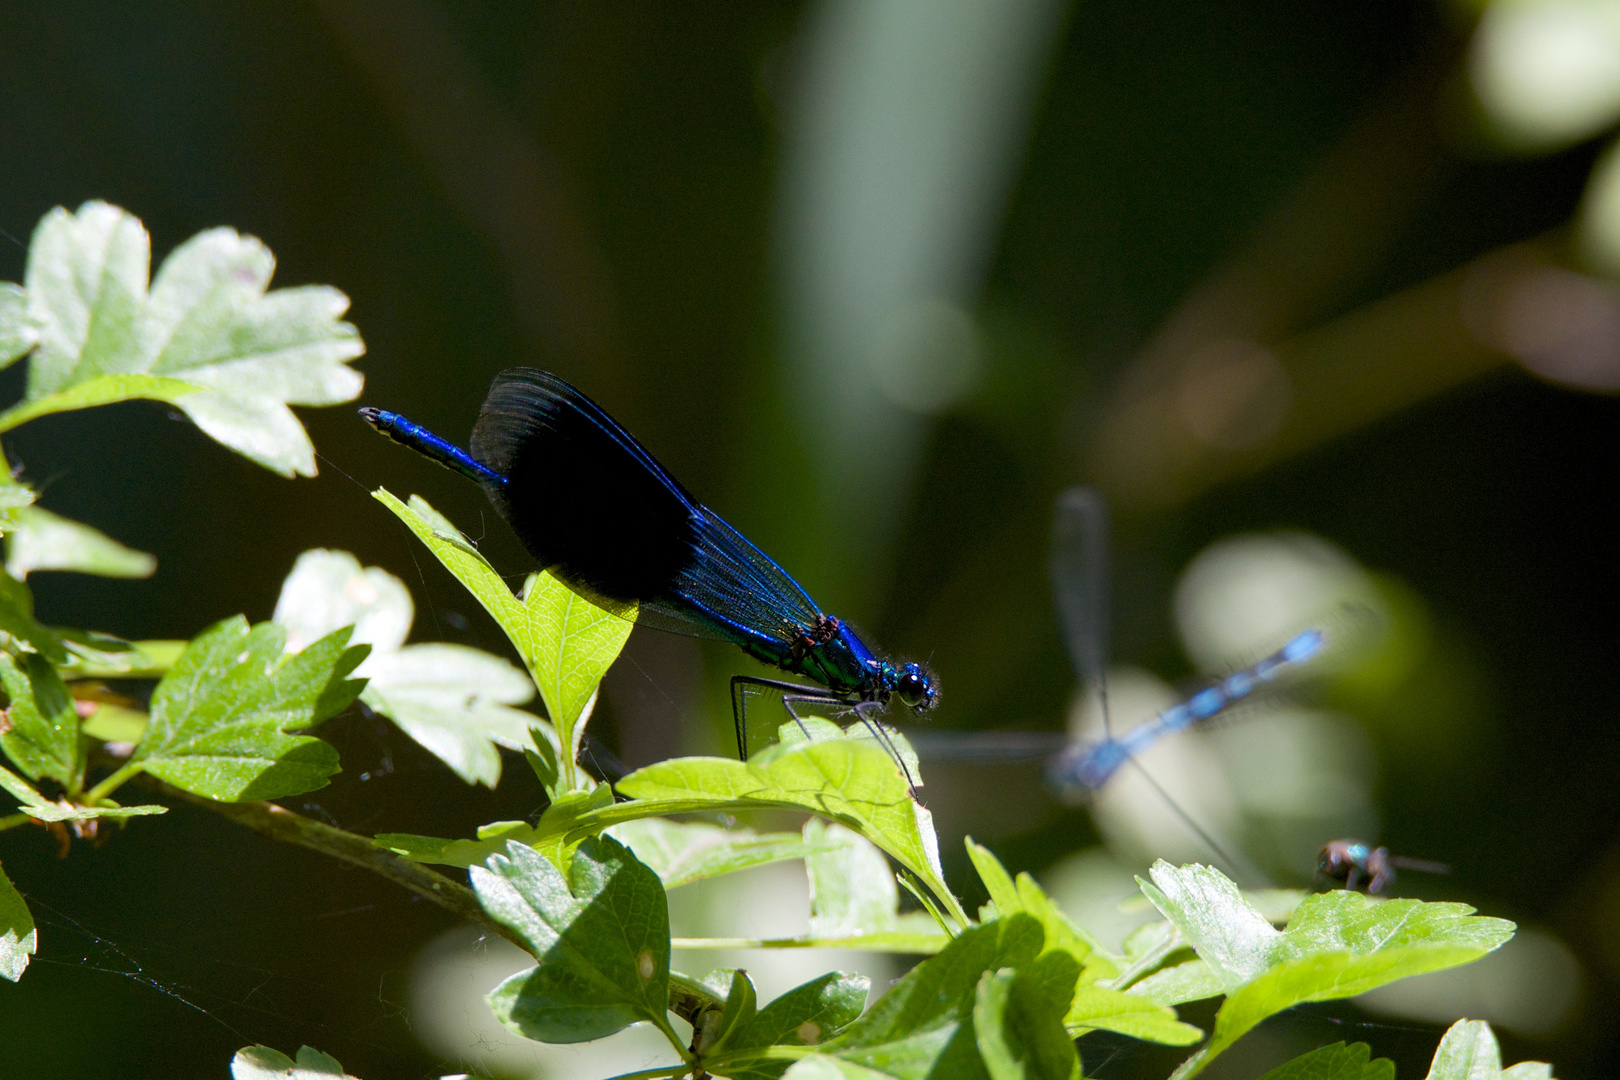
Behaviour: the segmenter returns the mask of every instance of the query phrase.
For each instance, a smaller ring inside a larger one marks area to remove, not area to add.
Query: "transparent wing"
[[[1107,723],[1106,670],[1109,659],[1109,518],[1106,503],[1097,490],[1075,486],[1059,495],[1054,525],[1050,569],[1055,599],[1071,659],[1084,686],[1098,697]]]

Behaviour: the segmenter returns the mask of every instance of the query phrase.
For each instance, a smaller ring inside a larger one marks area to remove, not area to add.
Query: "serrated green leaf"
[[[381,488],[373,495],[391,509],[473,595],[505,631],[538,687],[564,752],[561,759],[563,788],[577,791],[589,783],[578,778],[574,762],[596,688],[622,648],[632,628],[633,609],[616,615],[594,606],[545,573],[530,576],[521,599],[513,594],[503,579],[466,538],[419,496],[412,496],[409,507]]]
[[[37,570],[64,570],[117,578],[141,578],[150,576],[156,568],[155,556],[126,547],[89,526],[59,516],[35,505],[16,510],[17,526],[6,535],[6,571],[15,578],[23,581],[30,572]]]
[[[1208,963],[1200,959],[1194,959],[1155,972],[1130,987],[1128,993],[1166,1005],[1174,1005],[1216,997],[1226,992],[1224,986]]]
[[[266,799],[305,792],[323,786],[338,769],[337,752],[321,740],[287,732],[310,727],[347,706],[364,684],[346,678],[366,656],[366,646],[346,647],[349,629],[338,630],[296,654],[284,654],[285,630],[271,622],[251,628],[239,615],[215,625],[193,641],[153,692],[147,733],[130,764],[196,794],[223,801]]]
[[[1047,950],[1062,950],[1070,953],[1085,970],[1086,981],[1110,978],[1118,974],[1118,967],[1103,954],[1096,939],[1076,925],[1045,893],[1029,874],[1021,873],[1015,881],[990,851],[966,837],[964,841],[969,855],[999,914],[1004,915],[1021,911],[1037,919],[1043,925]]]
[[[37,929],[23,898],[4,873],[0,871],[0,976],[15,983],[19,981],[37,947]]]
[[[1210,1042],[1176,1071],[1176,1080],[1195,1075],[1229,1045],[1267,1017],[1301,1003],[1350,997],[1397,979],[1468,963],[1495,949],[1512,936],[1513,923],[1474,915],[1467,905],[1406,900],[1374,901],[1357,893],[1339,891],[1310,897],[1300,904],[1286,931],[1277,931],[1220,872],[1199,865],[1175,869],[1161,860],[1151,869],[1152,883],[1139,881],[1144,893],[1193,945],[1227,993]]]
[[[21,772],[33,781],[47,776],[71,793],[78,793],[83,776],[86,744],[80,730],[80,721],[70,693],[50,662],[34,652],[16,658],[0,651],[0,680],[9,702],[0,732],[0,746]]]
[[[102,805],[89,807],[63,803],[27,804],[21,808],[23,812],[40,821],[85,820],[103,818],[116,820],[139,816],[148,816],[166,813],[168,808],[160,805],[146,804],[132,806]]]
[[[0,281],[0,368],[7,366],[33,349],[38,340],[38,330],[28,315],[28,300],[26,291],[14,283]]]
[[[11,636],[18,644],[42,655],[55,664],[66,664],[69,658],[67,650],[58,635],[35,620],[33,616],[33,598],[28,587],[8,574],[0,573],[0,631]]]
[[[141,374],[115,374],[92,377],[66,390],[22,402],[0,414],[0,432],[10,431],[30,421],[46,415],[89,408],[129,400],[154,400],[179,405],[184,397],[204,392],[200,386],[175,379]]]
[[[593,837],[579,845],[566,879],[550,861],[523,844],[509,843],[506,855],[493,856],[486,867],[471,868],[472,882],[487,913],[522,936],[539,965],[508,978],[487,998],[498,1019],[516,1033],[546,1042],[571,1043],[603,1037],[638,1021],[649,1020],[673,1037],[665,1015],[669,992],[669,939],[667,901],[656,876],[612,838]]]
[[[865,1067],[842,1059],[818,1054],[806,1057],[792,1064],[786,1073],[782,1074],[783,1080],[896,1080],[896,1074]]]
[[[300,1048],[296,1060],[262,1044],[238,1050],[231,1064],[232,1080],[320,1080],[336,1076],[354,1080],[335,1058],[307,1046]]]
[[[730,759],[701,757],[675,759],[642,768],[619,782],[617,789],[634,800],[592,816],[603,824],[640,817],[686,812],[771,807],[806,810],[854,828],[926,883],[961,926],[970,922],[943,880],[931,815],[912,798],[910,786],[890,755],[872,740],[844,737],[835,724],[811,724],[817,736],[812,742],[780,742],[742,762]]]
[[[1460,1020],[1447,1031],[1436,1051],[1427,1080],[1552,1080],[1551,1065],[1539,1062],[1523,1062],[1505,1070],[1501,1067],[1499,1046],[1489,1025],[1483,1021]]]
[[[17,528],[20,519],[19,512],[24,508],[33,504],[37,496],[31,487],[17,481],[0,468],[0,534],[6,534]]]
[[[616,825],[605,831],[630,849],[646,865],[657,873],[666,890],[696,881],[782,861],[801,859],[834,849],[834,844],[812,842],[792,832],[756,834],[750,829],[724,827],[700,822],[679,823],[660,818],[648,818]]]
[[[982,975],[974,998],[973,1025],[977,1046],[991,1080],[1079,1080],[1080,1060],[1062,1020],[1079,975],[1080,965],[1065,952],[1048,952],[1027,969],[1002,969]],[[1061,972],[1034,970],[1062,968]]]
[[[870,990],[870,980],[865,975],[830,972],[786,992],[761,1009],[733,1045],[734,1049],[782,1044],[791,1045],[818,1045],[835,1036],[860,1016]]]
[[[1021,913],[986,924],[968,927],[936,956],[924,961],[898,980],[869,1010],[834,1039],[822,1044],[822,1052],[900,1077],[985,1075],[971,1024],[979,982],[986,972],[1029,965],[1042,950],[1044,936],[1038,921]]]
[[[446,763],[464,782],[496,787],[502,770],[498,746],[521,750],[530,746],[530,728],[541,730],[545,739],[556,741],[549,724],[534,715],[511,707],[531,700],[535,689],[529,677],[502,659],[472,648],[447,644],[403,646],[415,614],[410,595],[402,581],[378,567],[365,567],[350,553],[317,549],[302,553],[284,583],[273,619],[288,629],[288,647],[294,651],[344,625],[354,625],[353,643],[371,645],[372,653],[354,674],[369,681],[361,699]]]
[[[1396,1072],[1393,1061],[1386,1059],[1370,1059],[1370,1046],[1362,1043],[1348,1044],[1340,1042],[1308,1052],[1268,1072],[1259,1080],[1395,1080]]]
[[[107,376],[153,376],[202,388],[170,398],[167,391],[122,392],[121,396],[156,396],[175,401],[209,436],[282,475],[315,475],[313,447],[288,405],[330,405],[357,397],[363,381],[346,363],[364,352],[357,331],[340,319],[349,302],[340,292],[321,286],[267,291],[275,259],[261,242],[226,228],[204,231],[180,246],[163,262],[148,292],[149,240],[139,221],[116,206],[90,201],[75,214],[58,207],[41,220],[30,247],[26,280],[29,319],[38,331],[23,408],[35,408]],[[117,399],[110,384],[104,384],[95,403]]]
[[[59,665],[67,678],[156,678],[165,674],[184,651],[189,642],[175,640],[129,641],[94,632],[61,629],[54,632],[69,654],[65,662]]]

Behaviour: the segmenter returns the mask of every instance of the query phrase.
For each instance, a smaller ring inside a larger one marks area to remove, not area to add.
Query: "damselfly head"
[[[937,679],[927,668],[917,662],[909,662],[902,666],[895,682],[894,693],[904,705],[919,713],[930,710],[938,704],[939,690]]]

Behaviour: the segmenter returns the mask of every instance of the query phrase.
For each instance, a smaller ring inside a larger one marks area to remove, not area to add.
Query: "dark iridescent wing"
[[[588,397],[555,375],[535,369],[513,368],[496,376],[470,440],[473,457],[507,478],[505,484],[485,483],[486,493],[532,555],[567,585],[610,610],[638,604],[636,621],[666,631],[732,641],[788,642],[816,621],[817,609],[808,596],[783,570],[681,486],[640,443]]]

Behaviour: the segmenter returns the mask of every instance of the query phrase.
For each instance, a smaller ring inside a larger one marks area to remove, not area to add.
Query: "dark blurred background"
[[[1048,594],[1046,548],[1054,495],[1076,481],[1103,488],[1116,511],[1115,653],[1180,685],[1204,667],[1172,615],[1178,576],[1199,551],[1234,533],[1312,533],[1369,574],[1410,629],[1393,675],[1320,691],[1371,750],[1360,772],[1377,841],[1454,867],[1443,880],[1404,879],[1409,894],[1462,900],[1535,930],[1566,1007],[1531,1018],[1487,997],[1465,1012],[1497,1021],[1507,1060],[1552,1059],[1561,1077],[1598,1077],[1620,1049],[1620,729],[1616,551],[1620,359],[1620,184],[1603,153],[1620,104],[1620,37],[1591,4],[1329,4],[871,0],[683,5],[335,0],[148,5],[64,1],[0,6],[0,279],[21,280],[30,229],[50,207],[106,198],[143,218],[159,257],[200,229],[224,224],[261,237],[279,257],[277,283],[338,286],[367,344],[363,399],[464,440],[492,374],[517,363],[554,369],[596,397],[700,496],[895,655],[930,659],[946,690],[936,729],[1062,728],[1075,685]],[[183,807],[60,860],[42,831],[7,832],[0,853],[41,923],[41,955],[19,985],[0,985],[0,1072],[15,1076],[221,1077],[238,1046],[316,1044],[364,1078],[432,1076],[456,1064],[412,1035],[412,958],[453,920],[379,881]],[[266,618],[299,551],[341,547],[402,577],[417,599],[416,640],[455,640],[507,654],[499,633],[366,491],[421,492],[517,575],[526,558],[473,487],[377,438],[346,408],[301,412],[322,457],[319,478],[286,482],[231,455],[160,405],[137,403],[41,419],[6,443],[49,507],[160,557],[155,577],[134,583],[47,573],[31,579],[45,621],[143,637],[187,637],[224,615]],[[379,719],[347,714],[325,725],[346,770],[330,788],[287,804],[355,830],[467,835],[481,822],[533,813],[541,794],[514,757],[497,792],[469,788]],[[610,680],[594,727],[630,764],[725,748],[724,679],[747,666],[740,654],[639,631]],[[1012,869],[1045,872],[1100,840],[1088,816],[1033,797],[1014,819],[979,772],[924,766],[951,879],[969,890],[960,833],[988,838]],[[1253,1075],[1312,1044],[1359,1038],[1421,1077],[1444,1022],[1337,1003],[1274,1020],[1224,1075]],[[1087,1074],[1164,1076],[1178,1055],[1086,1041]],[[1310,867],[1279,861],[1272,875],[1298,885]]]

